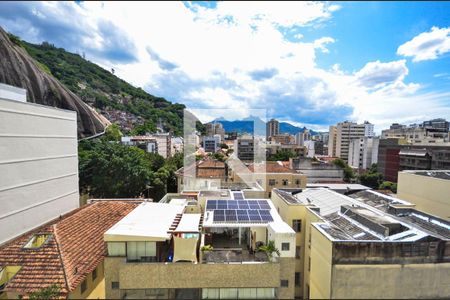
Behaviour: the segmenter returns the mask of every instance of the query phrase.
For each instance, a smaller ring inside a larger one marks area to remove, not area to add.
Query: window
[[[308,265],[308,271],[312,270],[311,269],[311,259],[309,256]]]
[[[301,232],[301,221],[300,219],[296,219],[292,221],[292,227],[295,232]]]
[[[296,185],[300,185],[300,180],[298,179],[296,179],[295,182]]]
[[[290,243],[282,243],[282,251],[289,251],[290,247]]]
[[[95,280],[97,277],[97,268],[93,270],[92,275],[92,281],[96,281]]]
[[[123,242],[109,242],[107,243],[108,249],[108,255],[111,256],[126,256],[126,250],[125,243]]]
[[[83,294],[87,289],[87,281],[85,278],[81,284],[81,294]]]
[[[288,180],[287,179],[283,179],[282,182],[283,186],[287,186],[288,184]]]
[[[288,287],[289,285],[289,281],[287,280],[281,280],[280,285],[282,287]]]
[[[119,282],[111,282],[111,288],[114,289],[119,289],[120,287],[120,286]]]
[[[296,246],[295,257],[298,259],[300,259],[301,253],[300,255],[301,251],[301,246]]]
[[[300,272],[296,272],[295,275],[295,286],[301,286],[301,274]]]
[[[51,234],[35,234],[37,235],[33,235],[33,237],[22,247],[25,248],[39,248],[47,242],[47,241],[51,236]]]
[[[270,186],[274,186],[276,183],[275,184],[275,179],[269,179],[269,184]]]
[[[127,260],[129,261],[140,262],[151,262],[156,261],[156,243],[154,242],[127,242]]]

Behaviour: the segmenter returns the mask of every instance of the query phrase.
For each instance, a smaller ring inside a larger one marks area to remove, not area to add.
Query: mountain
[[[253,134],[253,122],[257,122],[256,123],[257,128],[266,129],[266,124],[263,120],[258,117],[251,116],[240,120],[230,121],[226,120],[222,117],[215,119],[213,122],[221,123],[223,125],[225,132],[232,132],[234,131],[240,133],[248,133]],[[294,135],[299,132],[302,132],[308,128],[304,127],[302,128],[293,125],[287,122],[280,122],[280,133],[288,133]],[[311,135],[315,135],[318,133],[310,129]]]
[[[178,134],[182,134],[183,126],[183,110],[185,106],[181,104],[174,104],[161,97],[157,97],[147,93],[143,89],[135,87],[114,75],[114,70],[108,71],[77,54],[71,53],[46,42],[39,45],[29,43],[9,34],[9,40],[4,31],[2,30],[3,39],[8,41],[9,48],[27,57],[26,61],[33,65],[33,74],[27,72],[28,68],[24,67],[16,71],[12,79],[8,79],[11,71],[6,66],[11,65],[21,65],[17,58],[9,56],[5,63],[0,66],[0,73],[5,75],[0,78],[0,82],[28,88],[30,96],[28,101],[65,108],[74,109],[66,104],[69,100],[67,94],[52,95],[52,88],[48,88],[46,93],[34,93],[37,86],[41,86],[40,76],[59,84],[57,91],[62,90],[66,91],[79,106],[91,111],[90,107],[113,123],[118,123],[123,132],[133,131],[137,134],[156,131],[158,128]],[[78,109],[80,118],[79,123],[87,124],[94,119],[91,115],[82,114]],[[94,130],[88,130],[79,126],[80,137],[92,134]],[[39,73],[38,79],[34,73]]]
[[[91,136],[103,131],[108,122],[86,104],[75,94],[51,75],[44,71],[46,67],[42,66],[31,57],[24,48],[20,47],[10,39],[5,31],[0,26],[0,82],[11,85],[23,88],[27,90],[27,101],[76,111],[78,116],[78,132],[80,137]]]

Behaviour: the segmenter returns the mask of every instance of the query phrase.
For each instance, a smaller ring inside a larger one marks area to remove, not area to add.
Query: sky
[[[183,104],[192,109],[225,109],[233,115],[225,118],[246,118],[252,109],[267,109],[267,116],[317,130],[327,130],[329,125],[346,120],[358,122],[369,121],[375,125],[375,131],[379,132],[393,123],[411,124],[438,117],[450,118],[450,2],[191,2],[138,2],[0,2],[0,26],[27,41],[37,43],[47,41],[72,52],[84,53],[86,58],[109,70],[114,67],[116,75],[152,94]],[[204,115],[198,117],[208,122],[212,116]]]

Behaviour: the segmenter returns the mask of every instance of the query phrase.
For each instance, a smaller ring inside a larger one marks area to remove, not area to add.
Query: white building
[[[0,244],[72,210],[79,207],[78,174],[77,134],[77,117],[76,112],[49,107],[23,101],[27,91],[3,85],[0,88]]]
[[[171,140],[171,146],[172,144],[171,152],[172,156],[177,153],[179,153],[183,152],[184,148],[183,138],[181,137],[172,137]]]
[[[350,140],[348,159],[348,164],[353,167],[361,169],[368,169],[372,164],[377,163],[378,159],[378,152],[379,138],[367,137],[363,137],[359,138]]]
[[[206,153],[207,152],[214,152],[218,151],[220,147],[219,146],[221,142],[221,136],[217,134],[213,135],[215,136],[211,136],[203,137],[203,147]]]
[[[171,142],[171,137],[169,133],[156,133],[158,134],[153,134],[142,136],[125,136],[121,138],[121,142],[126,145],[131,145],[136,146],[150,153],[157,153],[166,159],[172,155]]]
[[[367,121],[362,124],[358,124],[351,122],[346,121],[337,124],[336,129],[336,135],[335,146],[334,144],[334,136],[332,140],[332,134],[334,134],[334,130],[330,126],[330,130],[329,153],[331,151],[333,155],[332,156],[340,157],[342,159],[347,162],[348,161],[350,141],[353,139],[364,137],[372,137],[374,133],[374,126]],[[333,152],[335,147],[335,154]]]
[[[306,157],[313,158],[315,155],[315,141],[308,140],[303,142],[304,146],[306,149]]]

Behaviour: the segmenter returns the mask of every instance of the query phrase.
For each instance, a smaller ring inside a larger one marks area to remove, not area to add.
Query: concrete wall
[[[78,179],[77,131],[77,118],[75,112],[67,111],[39,105],[9,100],[0,100],[0,236],[0,244],[33,228],[49,221],[79,206]]]
[[[419,175],[407,172],[399,172],[397,194],[399,198],[404,199],[413,203],[416,204],[416,209],[423,211],[430,214],[438,216],[446,220],[450,220],[450,180],[446,180],[442,179]]]
[[[105,290],[104,269],[104,265],[102,261],[97,267],[97,276],[94,280],[92,272],[86,276],[87,289],[81,294],[81,282],[76,289],[69,294],[68,299],[105,299]]]
[[[450,263],[443,264],[409,264],[403,265],[399,264],[385,265],[335,265],[332,270],[333,274],[331,298],[342,299],[357,299],[366,298],[375,299],[386,298],[390,299],[443,298],[450,298],[450,292],[449,276],[450,272]]]
[[[119,282],[120,289],[171,288],[215,288],[238,287],[265,287],[280,288],[280,282],[281,270],[288,270],[292,264],[289,260],[273,263],[226,264],[159,263],[126,263],[124,258],[108,257],[105,260],[105,280],[106,298],[120,298],[120,290],[118,289],[111,289],[111,281]],[[279,298],[285,298],[285,296],[293,295],[293,290],[289,292],[289,288],[284,289],[279,289]]]
[[[331,298],[331,290],[332,268],[332,242],[314,227],[310,225],[311,235],[310,265],[309,286],[310,293],[309,298],[314,299],[327,299]],[[365,296],[361,296],[361,298],[369,298]]]

